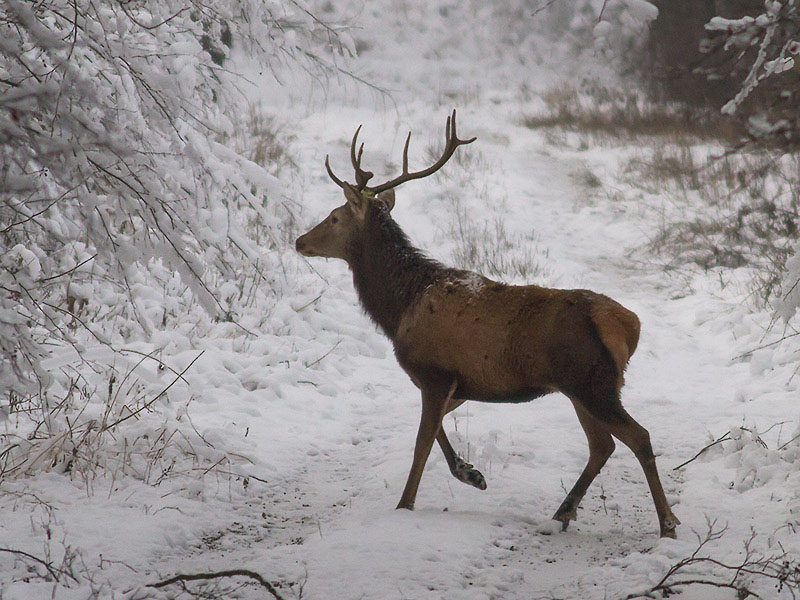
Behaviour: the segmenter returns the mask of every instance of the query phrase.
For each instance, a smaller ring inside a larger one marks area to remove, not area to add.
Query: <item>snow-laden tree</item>
[[[227,50],[220,40],[226,31],[247,52],[270,67],[288,60],[314,69],[345,49],[344,38],[320,22],[298,2],[239,0],[138,0],[122,2],[83,0],[4,0],[0,9],[0,240],[0,394],[26,395],[47,386],[49,377],[41,365],[47,340],[76,341],[70,329],[92,289],[92,279],[110,280],[125,290],[135,313],[138,299],[130,287],[131,272],[159,259],[178,274],[200,303],[213,315],[229,309],[215,292],[211,270],[229,277],[248,256],[248,241],[229,214],[237,205],[261,209],[263,192],[276,197],[280,190],[265,172],[235,154],[224,143],[232,137],[241,100],[230,74],[213,61],[203,46],[218,54]],[[90,322],[82,324],[100,338]]]
[[[300,0],[38,0],[1,0],[0,5],[0,423],[12,415],[14,426],[0,437],[0,474],[12,463],[15,473],[65,463],[91,433],[100,445],[102,432],[141,410],[141,399],[112,402],[112,387],[133,368],[119,356],[120,345],[134,339],[147,340],[152,331],[168,324],[168,314],[184,314],[197,303],[215,320],[237,322],[236,298],[246,280],[273,293],[279,286],[280,252],[268,252],[279,244],[281,222],[275,207],[281,203],[283,185],[267,171],[234,151],[245,121],[240,78],[224,68],[229,39],[244,58],[259,62],[263,70],[306,69],[317,75],[339,69],[339,61],[355,53],[348,35],[320,21]],[[83,441],[30,453],[32,438],[55,446],[79,433]],[[31,418],[28,426],[19,428],[20,414]],[[76,411],[69,405],[78,397],[83,403]],[[98,410],[104,425],[96,425]]]
[[[706,26],[709,36],[704,49],[708,52],[722,50],[731,54],[734,65],[745,64],[746,70],[739,90],[722,108],[722,113],[730,115],[738,114],[747,119],[748,132],[756,139],[766,141],[779,152],[795,152],[800,138],[800,99],[798,93],[800,78],[795,58],[800,52],[800,4],[795,0],[765,0],[763,10],[760,14],[735,18],[714,17]],[[777,304],[777,315],[786,321],[792,318],[800,305],[800,252],[787,261],[781,299]],[[757,96],[757,102],[750,101]]]
[[[796,141],[800,116],[796,111],[799,102],[796,97],[798,78],[796,71],[792,72],[795,62],[794,56],[800,53],[800,14],[796,0],[782,1],[766,0],[762,14],[737,18],[714,17],[705,27],[710,36],[704,43],[706,53],[718,49],[731,53],[734,64],[745,63],[747,69],[740,90],[721,108],[724,114],[734,115],[759,87],[768,87],[767,103],[750,117],[748,124],[750,132],[757,137],[770,137]],[[787,107],[790,112],[780,115]]]
[[[521,10],[517,10],[519,23],[525,24],[529,15],[544,22],[545,26],[540,33],[558,39],[568,36],[570,45],[577,52],[588,50],[596,55],[601,54],[605,60],[616,64],[617,69],[627,70],[635,63],[634,56],[641,52],[646,41],[648,24],[659,15],[656,6],[648,0],[581,0],[566,2],[528,0],[522,3]],[[508,7],[502,10],[512,10]]]

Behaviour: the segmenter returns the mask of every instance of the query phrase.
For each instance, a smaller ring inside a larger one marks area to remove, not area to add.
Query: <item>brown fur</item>
[[[548,392],[574,390],[591,377],[598,366],[613,360],[613,368],[607,368],[617,388],[621,387],[623,371],[630,357],[629,344],[634,348],[638,337],[638,320],[635,315],[607,297],[585,290],[559,290],[530,286],[507,286],[470,273],[452,272],[424,291],[416,302],[405,311],[393,340],[398,360],[412,377],[420,367],[428,373],[441,373],[443,378],[457,380],[455,397],[478,400],[529,399]]]

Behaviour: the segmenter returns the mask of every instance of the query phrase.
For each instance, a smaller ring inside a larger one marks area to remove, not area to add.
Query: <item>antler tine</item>
[[[403,153],[403,160],[402,171],[403,175],[408,174],[408,152],[412,133],[413,132],[409,131],[407,138],[405,142]]]
[[[356,162],[356,166],[357,170],[361,170],[360,166],[364,148],[364,143],[362,142],[359,148],[359,150],[357,154]]]
[[[344,190],[346,183],[341,180],[337,177],[336,177],[331,168],[329,162],[329,157],[330,156],[326,155],[325,162],[325,166],[328,174],[331,179],[340,187]]]
[[[355,170],[356,186],[359,190],[365,189],[368,181],[373,177],[373,172],[362,170],[360,166],[364,148],[364,144],[362,142],[357,153],[356,151],[358,135],[363,125],[359,125],[353,137],[350,150],[351,162]]]
[[[452,138],[458,142],[458,145],[467,144],[471,143],[478,138],[475,136],[467,140],[459,140],[457,136],[456,129],[456,109],[454,109],[452,115]]]
[[[446,121],[445,142],[445,146],[442,155],[434,164],[427,168],[416,172],[409,172],[408,167],[408,152],[411,134],[407,137],[403,153],[403,167],[402,174],[396,178],[376,186],[363,188],[374,194],[377,194],[397,186],[407,181],[418,179],[429,176],[437,171],[451,158],[458,146],[468,144],[478,139],[474,137],[466,140],[462,140],[457,137],[456,122],[456,113],[455,108],[450,116],[449,114]]]
[[[361,123],[356,130],[351,143],[350,153],[351,155],[351,161],[355,169],[358,170],[358,163],[356,154],[357,140],[360,131],[362,127]],[[362,146],[363,149],[363,143]]]

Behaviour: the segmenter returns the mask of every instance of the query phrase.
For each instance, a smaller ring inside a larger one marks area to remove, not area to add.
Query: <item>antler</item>
[[[434,173],[442,167],[451,157],[458,146],[471,143],[478,138],[474,137],[466,140],[462,140],[457,137],[456,122],[456,110],[454,109],[452,115],[447,117],[446,126],[446,142],[444,150],[441,156],[432,166],[417,172],[409,172],[408,167],[408,152],[411,135],[410,131],[405,143],[403,154],[403,170],[401,175],[380,185],[368,188],[372,193],[376,194],[395,187],[405,182],[426,177]]]
[[[363,142],[356,153],[357,139],[362,126],[363,125],[359,125],[351,142],[350,154],[352,164],[355,170],[356,182],[355,188],[359,190],[364,190],[368,181],[375,175],[369,171],[362,170],[360,166],[364,147]],[[329,164],[329,156],[326,155],[325,165],[328,173],[332,180],[340,187],[344,189],[347,184],[334,175]]]
[[[411,131],[407,137],[404,148],[402,173],[398,177],[376,186],[367,186],[368,181],[373,177],[373,172],[361,170],[361,160],[364,148],[363,142],[356,153],[357,138],[360,131],[361,125],[357,129],[351,143],[351,161],[355,170],[356,182],[356,188],[360,191],[367,191],[374,195],[393,188],[407,181],[426,177],[438,171],[452,156],[458,146],[468,144],[476,140],[476,136],[466,140],[462,140],[457,137],[456,122],[456,109],[448,117],[446,123],[446,141],[444,150],[440,158],[431,166],[420,171],[408,172],[408,153],[411,136]],[[325,164],[328,174],[335,183],[343,188],[348,184],[337,178],[330,168],[328,155],[326,157]]]

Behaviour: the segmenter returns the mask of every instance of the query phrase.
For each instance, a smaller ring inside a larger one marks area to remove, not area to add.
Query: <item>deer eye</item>
[[[338,223],[339,220],[338,217],[335,216],[331,216],[331,223],[334,224]]]

